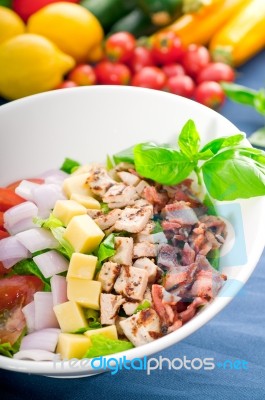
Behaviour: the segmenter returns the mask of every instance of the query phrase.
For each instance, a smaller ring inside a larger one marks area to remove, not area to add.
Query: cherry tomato
[[[107,57],[110,61],[123,63],[129,60],[132,56],[136,45],[136,41],[134,37],[131,33],[127,32],[117,32],[108,37],[105,44],[105,53]]]
[[[12,7],[15,12],[26,22],[29,17],[43,7],[49,4],[58,2],[58,0],[13,0]],[[79,0],[65,0],[63,1],[74,3],[79,3]]]
[[[225,96],[224,92],[219,83],[213,81],[209,81],[207,82],[203,82],[199,84],[195,90],[194,97],[196,101],[209,107],[215,109],[219,108],[224,102],[225,100]]]
[[[184,53],[184,49],[180,38],[176,36],[173,32],[162,32],[158,34],[154,38],[152,45],[152,50],[151,50],[153,58],[156,63],[160,65],[172,64],[172,63],[180,61]]]
[[[171,93],[179,95],[185,97],[190,98],[194,95],[195,85],[193,81],[190,77],[186,75],[182,76],[181,75],[179,76],[173,76],[169,78],[167,82],[166,89]]]
[[[0,240],[6,238],[10,236],[8,232],[2,229],[0,229]]]
[[[11,190],[15,191],[15,190],[19,185],[22,181],[23,180],[19,180],[10,184],[5,188],[7,188]],[[44,183],[44,180],[40,178],[32,178],[28,179],[24,179],[33,183],[42,184]]]
[[[162,69],[168,78],[170,77],[177,76],[185,75],[185,71],[183,67],[179,64],[170,64],[163,66]]]
[[[204,68],[200,71],[197,77],[197,82],[200,83],[206,81],[214,81],[219,82],[223,81],[228,82],[233,82],[235,79],[235,72],[232,67],[226,64],[219,62],[215,63],[211,63],[209,64]]]
[[[0,279],[0,313],[1,317],[0,334],[0,342],[4,343],[6,342],[15,343],[25,326],[25,319],[21,310],[26,305],[33,300],[34,293],[43,289],[43,283],[37,276],[12,276]]]
[[[142,46],[140,46],[135,48],[132,56],[128,64],[134,74],[135,73],[139,72],[143,67],[149,66],[153,66],[154,64],[151,54],[150,50]]]
[[[182,58],[182,64],[187,74],[191,76],[192,77],[196,77],[201,70],[209,64],[210,60],[210,55],[208,50],[204,46],[200,46],[195,44],[190,44],[192,45],[189,45],[185,53]]]
[[[113,63],[109,61],[102,61],[95,66],[95,71],[98,83],[100,84],[113,85],[127,85],[130,83],[131,75],[129,68],[125,65],[120,63]]]
[[[90,65],[86,64],[81,64],[77,66],[68,74],[68,79],[76,84],[80,86],[86,86],[95,85],[96,83],[96,75],[93,68]]]
[[[19,204],[26,201],[22,198],[16,194],[15,194],[13,190],[6,188],[0,188],[0,211],[5,211],[14,206]]]
[[[132,86],[136,86],[141,87],[153,89],[160,90],[165,86],[166,80],[166,76],[162,70],[160,68],[156,67],[144,67],[144,68],[134,75],[133,79],[132,80]]]
[[[60,89],[69,88],[77,87],[78,86],[75,82],[68,80],[63,81],[60,85],[58,85],[56,89]]]

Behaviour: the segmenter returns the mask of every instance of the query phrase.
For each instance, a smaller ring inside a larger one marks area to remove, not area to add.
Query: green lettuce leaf
[[[151,303],[149,301],[145,299],[145,300],[142,301],[135,310],[134,313],[135,314],[140,311],[145,310],[151,307]]]
[[[18,352],[20,348],[21,342],[26,333],[26,327],[22,332],[22,333],[16,342],[12,345],[8,342],[4,343],[0,343],[0,355],[6,356],[7,357],[12,358],[14,354]]]
[[[66,229],[63,227],[59,227],[55,228],[52,228],[51,231],[56,240],[59,242],[60,246],[56,250],[66,257],[66,258],[70,259],[73,253],[74,253],[74,249],[71,245],[63,236],[65,232]]]
[[[115,247],[115,236],[114,234],[110,234],[110,235],[106,237],[104,241],[101,243],[99,247],[96,255],[98,258],[98,262],[101,263],[106,259],[113,256],[116,252]]]
[[[70,174],[74,171],[72,170],[75,169],[80,166],[80,163],[76,161],[69,158],[65,158],[65,159],[60,169],[65,172],[69,174]]]
[[[100,334],[96,335],[96,334],[90,337],[92,344],[92,345],[88,350],[84,356],[84,358],[91,358],[95,357],[108,355],[121,352],[127,350],[128,350],[134,347],[131,342],[120,340],[115,340],[107,338],[104,335]]]
[[[17,275],[33,275],[39,277],[42,281],[44,285],[44,291],[49,292],[51,291],[50,280],[50,279],[44,277],[43,275],[36,264],[33,260],[34,259],[27,259],[19,261],[17,264],[14,265],[11,272]]]
[[[49,217],[50,218],[44,219],[37,217],[36,216],[33,220],[34,224],[35,224],[40,227],[47,229],[51,229],[64,226],[62,225],[64,224],[51,213]]]

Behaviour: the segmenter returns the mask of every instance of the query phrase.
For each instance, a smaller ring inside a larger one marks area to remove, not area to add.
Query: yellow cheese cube
[[[99,311],[99,299],[101,291],[101,282],[86,279],[72,278],[68,278],[67,291],[67,295],[68,299],[79,304],[84,307],[91,308]]]
[[[86,182],[88,178],[90,175],[90,173],[86,173],[81,175],[69,176],[71,177],[65,179],[63,183],[63,189],[67,197],[70,198],[74,193],[82,195],[91,196],[93,196],[93,194],[89,188],[88,184]]]
[[[101,328],[97,329],[89,330],[84,333],[85,336],[90,337],[93,335],[97,334],[101,334],[110,339],[112,339],[117,340],[118,338],[117,330],[115,325],[111,325]]]
[[[63,332],[74,332],[79,329],[88,326],[87,320],[86,320],[82,309],[79,304],[72,301],[69,301],[55,306],[53,308],[58,321],[60,327]]]
[[[76,358],[80,359],[84,357],[85,354],[89,347],[91,347],[91,340],[87,337],[81,334],[60,333],[56,350],[57,351],[55,352],[60,354],[62,359],[69,359]]]
[[[68,225],[70,221],[74,216],[87,214],[87,209],[83,206],[77,202],[72,200],[57,200],[57,201],[53,210],[53,215],[57,218],[66,226]]]
[[[93,220],[92,218],[87,215],[82,215],[80,216],[76,216],[72,218],[66,229],[64,234],[64,238],[70,243],[76,252],[89,253],[96,249],[96,248],[100,243],[104,236],[103,232]]]
[[[69,268],[67,274],[67,279],[70,278],[90,279],[91,280],[93,279],[95,271],[98,258],[92,255],[88,255],[79,253],[73,253],[73,254],[70,261]]]
[[[77,202],[83,206],[89,209],[95,209],[100,210],[100,204],[97,200],[90,196],[86,196],[75,193],[71,195],[71,200],[73,200]]]

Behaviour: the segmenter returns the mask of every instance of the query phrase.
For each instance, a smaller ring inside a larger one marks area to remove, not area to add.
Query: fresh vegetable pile
[[[139,45],[134,37],[129,32],[119,32],[108,37],[105,43],[103,60],[93,65],[83,64],[77,66],[69,73],[66,81],[61,84],[60,88],[97,84],[110,85],[129,85],[167,91],[174,94],[194,99],[199,102],[213,108],[218,108],[226,100],[220,82],[232,82],[235,78],[235,71],[228,65],[220,62],[216,63],[211,60],[210,54],[206,47],[193,44],[185,48],[179,38],[172,32],[161,32],[152,39]]]
[[[196,315],[197,311],[215,298],[227,278],[218,271],[218,254],[226,236],[225,222],[216,216],[212,199],[227,200],[265,195],[265,153],[243,146],[244,134],[216,139],[201,147],[199,134],[193,121],[189,120],[181,131],[176,148],[148,143],[142,143],[107,158],[107,165],[95,164],[81,166],[71,159],[66,159],[60,170],[48,171],[38,178],[22,180],[0,189],[1,231],[0,250],[0,354],[18,359],[53,360],[56,352],[63,359],[91,357],[115,353],[148,343],[180,328]],[[195,172],[200,189],[196,188],[191,176]]]
[[[11,100],[60,87],[72,87],[76,85],[117,84],[140,86],[162,89],[194,99],[215,109],[224,102],[224,93],[219,84],[221,80],[227,82],[234,80],[234,73],[231,67],[239,66],[265,47],[265,38],[261,34],[265,21],[265,0],[80,0],[70,0],[63,2],[52,0],[0,0],[0,95]],[[75,65],[77,70],[67,76]],[[201,46],[208,46],[209,50]]]

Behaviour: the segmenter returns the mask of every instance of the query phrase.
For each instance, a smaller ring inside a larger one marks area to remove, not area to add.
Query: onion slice
[[[31,302],[22,308],[22,311],[24,315],[26,320],[27,330],[28,333],[32,333],[35,329],[35,302],[33,301]]]
[[[4,262],[9,260],[18,259],[24,259],[30,257],[30,254],[27,248],[18,240],[16,236],[11,236],[6,238],[5,238],[0,241],[0,261]]]
[[[29,201],[25,202],[11,208],[4,213],[4,225],[6,229],[9,233],[13,235],[15,234],[34,227],[33,218],[37,216],[38,212],[37,206],[33,203]]]
[[[53,300],[53,304],[54,306],[68,301],[67,294],[67,285],[66,278],[62,276],[56,275],[54,275],[51,279],[50,281],[52,293]]]
[[[20,243],[25,247],[32,253],[42,250],[50,248],[55,248],[59,246],[59,244],[52,234],[52,233],[47,230],[40,228],[34,228],[23,232],[19,233],[15,236]]]
[[[58,328],[59,326],[57,319],[53,310],[53,300],[52,293],[50,292],[37,292],[34,294],[35,310],[35,330],[39,330],[49,328]]]
[[[64,195],[61,187],[55,184],[42,184],[32,190],[33,200],[37,206],[39,210],[39,215],[44,218],[48,217],[55,204],[57,200],[62,200],[66,199],[65,195]]]
[[[33,189],[39,186],[39,184],[31,182],[26,180],[22,180],[21,182],[15,190],[15,193],[21,197],[27,200],[31,200],[33,199],[32,192]]]
[[[58,361],[58,359],[57,355],[51,352],[43,350],[36,349],[32,349],[30,350],[22,350],[14,354],[13,358],[19,360],[23,360],[42,361]]]
[[[51,277],[54,275],[67,271],[69,266],[69,262],[66,260],[67,259],[54,250],[50,251],[46,252],[37,256],[33,257],[34,262],[35,262],[46,279],[47,278]]]
[[[23,337],[22,342],[21,340],[20,350],[29,350],[36,349],[45,350],[50,352],[54,352],[56,348],[58,340],[59,334],[62,331],[59,329],[43,329],[27,335]]]

